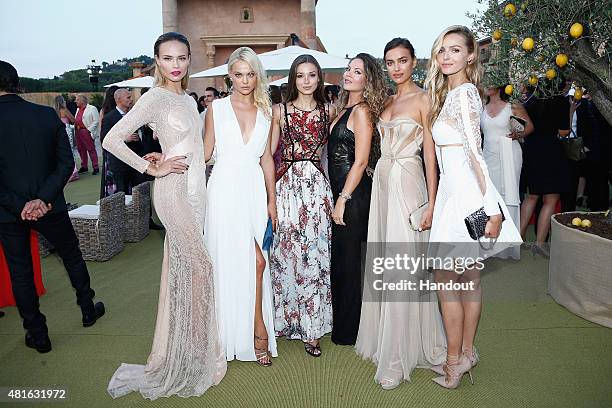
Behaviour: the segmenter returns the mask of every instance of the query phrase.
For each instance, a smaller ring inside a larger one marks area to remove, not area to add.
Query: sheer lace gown
[[[201,126],[194,99],[186,94],[178,95],[162,88],[154,88],[141,97],[129,113],[110,130],[103,143],[104,149],[142,173],[149,163],[138,156],[127,147],[124,140],[141,126],[149,124],[156,129],[163,152],[167,157],[185,155],[190,168],[183,174],[172,173],[154,180],[154,201],[157,213],[166,230],[156,325],[152,349],[146,365],[122,364],[114,374],[108,386],[108,393],[115,398],[137,390],[150,400],[173,395],[184,397],[201,395],[211,386],[219,383],[225,374],[226,364],[219,339],[215,309],[214,281],[211,261],[204,243],[203,228],[206,195],[205,172]]]
[[[443,363],[446,356],[446,341],[435,292],[423,293],[391,293],[387,291],[371,291],[366,288],[364,292],[356,350],[359,355],[374,362],[377,366],[375,377],[377,383],[409,381],[411,371],[416,367],[426,367]],[[418,258],[426,250],[429,232],[415,232],[408,223],[410,213],[427,201],[427,191],[420,154],[423,141],[423,128],[411,119],[397,119],[392,121],[379,120],[378,128],[381,139],[381,155],[374,172],[368,227],[368,251],[375,251],[379,242],[388,256],[393,256],[396,252]],[[421,268],[411,277],[386,271],[376,279],[396,283],[401,279],[427,279],[428,272]],[[365,285],[373,283],[366,276]],[[368,252],[368,260],[373,255]]]
[[[491,181],[481,148],[480,117],[482,110],[481,100],[477,89],[472,83],[465,83],[449,91],[441,111],[432,128],[432,133],[436,146],[436,155],[440,172],[440,179],[436,199],[430,236],[430,255],[434,254],[437,243],[464,243],[444,249],[436,255],[447,257],[489,257],[507,248],[522,243],[521,237],[502,198]],[[488,249],[491,244],[487,238],[483,238],[482,246],[470,238],[464,220],[470,214],[483,207],[487,215],[499,214],[501,209],[505,217],[497,243]]]

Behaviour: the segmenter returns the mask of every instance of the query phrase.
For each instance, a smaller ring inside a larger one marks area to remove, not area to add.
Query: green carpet
[[[306,355],[300,342],[278,341],[279,356],[270,368],[259,367],[254,363],[230,362],[225,380],[198,398],[165,398],[151,402],[134,393],[113,401],[106,392],[108,381],[121,362],[144,363],[151,348],[157,302],[162,251],[163,233],[153,231],[143,242],[127,245],[123,252],[108,262],[87,264],[98,298],[106,303],[107,315],[91,328],[82,328],[72,288],[59,258],[55,254],[43,259],[43,276],[48,292],[41,299],[41,310],[46,314],[53,346],[52,353],[40,354],[23,346],[24,335],[16,308],[6,308],[7,317],[0,319],[0,387],[63,388],[68,389],[68,399],[60,403],[0,403],[2,406],[139,407],[357,407],[612,407],[612,331],[577,317],[555,303],[546,293],[548,264],[542,258],[534,259],[525,251],[521,262],[492,262],[483,278],[485,305],[476,343],[481,353],[481,363],[474,369],[475,385],[471,386],[466,377],[458,390],[443,390],[430,380],[436,375],[427,370],[416,369],[411,381],[392,391],[383,391],[373,380],[375,366],[355,355],[353,348],[333,345],[327,336],[322,340],[323,356],[317,360]],[[99,186],[99,176],[84,175],[81,180],[69,184],[66,190],[67,200],[83,204],[95,202]]]

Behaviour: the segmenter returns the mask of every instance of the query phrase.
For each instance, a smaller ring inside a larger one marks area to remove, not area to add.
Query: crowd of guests
[[[302,55],[292,63],[286,89],[270,89],[261,63],[250,47],[237,48],[228,59],[228,70],[233,89],[226,98],[214,88],[207,88],[203,96],[186,92],[191,54],[188,39],[178,33],[164,33],[155,43],[155,85],[134,104],[127,90],[109,90],[100,117],[87,112],[87,99],[77,98],[79,110],[72,120],[60,103],[56,113],[66,123],[77,123],[75,140],[94,135],[93,119],[102,123],[103,194],[111,193],[108,187],[123,191],[147,177],[154,180],[154,206],[166,230],[157,322],[151,353],[146,365],[121,364],[107,387],[113,398],[137,391],[147,398],[199,395],[222,380],[230,360],[254,361],[267,368],[278,355],[276,336],[301,341],[307,354],[318,359],[323,353],[319,339],[329,333],[334,344],[354,346],[357,353],[377,365],[375,380],[384,390],[398,387],[418,367],[428,368],[440,375],[432,380],[444,388],[457,388],[465,374],[470,376],[481,359],[474,345],[481,312],[480,268],[470,262],[463,271],[442,267],[431,271],[423,265],[415,271],[418,279],[430,279],[441,285],[437,291],[421,291],[417,301],[394,301],[383,292],[375,299],[365,298],[362,261],[377,244],[398,243],[412,257],[436,243],[467,243],[452,258],[520,257],[517,245],[524,241],[530,215],[539,210],[534,253],[545,255],[551,215],[565,192],[575,208],[579,169],[587,176],[588,206],[608,206],[608,196],[600,200],[610,170],[604,153],[609,147],[609,126],[588,100],[562,96],[546,100],[533,90],[526,90],[524,103],[510,103],[499,88],[487,88],[483,99],[480,89],[482,74],[476,38],[465,26],[450,26],[434,42],[424,91],[412,81],[417,59],[411,42],[403,38],[394,38],[384,47],[383,62],[395,89],[388,93],[383,69],[375,58],[363,52],[350,59],[339,87],[325,88],[320,64],[310,55]],[[573,133],[585,140],[581,164],[571,163],[570,152],[562,143]],[[90,142],[81,142],[79,153],[86,168]],[[465,228],[469,217],[481,219],[483,230]],[[396,276],[385,271],[381,279],[391,282]],[[207,181],[206,166],[214,161],[214,168]]]

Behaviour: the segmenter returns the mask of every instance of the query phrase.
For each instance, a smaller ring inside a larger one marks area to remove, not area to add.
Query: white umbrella
[[[288,83],[288,76],[287,76],[280,79],[273,81],[268,84],[271,86],[280,86]],[[332,85],[332,84],[325,82],[324,83],[325,86]]]
[[[122,88],[149,88],[153,87],[154,82],[154,78],[151,76],[142,76],[107,85],[103,86],[106,88],[113,86],[116,86]]]
[[[291,65],[296,58],[303,54],[311,55],[316,58],[324,72],[342,72],[348,64],[348,59],[331,55],[324,52],[305,48],[297,46],[290,46],[266,52],[258,55],[266,71],[267,75],[287,75]],[[227,64],[208,69],[191,75],[192,78],[214,77],[227,75]]]

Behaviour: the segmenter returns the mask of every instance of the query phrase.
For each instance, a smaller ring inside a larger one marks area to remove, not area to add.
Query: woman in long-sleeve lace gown
[[[166,230],[160,287],[157,319],[152,349],[146,365],[122,364],[114,374],[108,386],[108,393],[115,398],[137,390],[150,400],[173,395],[184,397],[201,395],[211,386],[219,383],[226,372],[226,362],[220,344],[216,318],[212,264],[204,243],[203,231],[206,197],[205,171],[202,128],[195,102],[185,91],[190,52],[187,38],[177,33],[166,33],[157,40],[154,49],[156,60],[156,86],[140,98],[131,111],[120,120],[105,137],[102,147],[141,173],[146,172],[156,177],[154,187],[154,200],[157,213]],[[142,125],[150,125],[156,130],[164,156],[158,155],[152,163],[138,156],[127,147],[124,141]]]
[[[457,388],[463,375],[468,372],[472,379],[471,369],[478,364],[479,357],[474,348],[474,340],[480,318],[481,304],[480,274],[483,267],[483,260],[510,246],[521,243],[521,238],[504,202],[491,181],[481,148],[480,119],[482,105],[477,87],[480,77],[479,49],[473,33],[465,26],[452,26],[443,31],[432,47],[432,55],[425,85],[432,101],[432,134],[435,144],[440,177],[435,203],[428,256],[437,255],[437,259],[452,259],[454,266],[434,267],[436,282],[442,284],[460,283],[464,286],[457,290],[438,289],[438,293],[447,340],[447,363],[431,368],[441,376],[433,380],[444,388]],[[483,211],[485,216],[484,236],[480,237],[481,242],[470,237],[464,219],[477,211]]]

